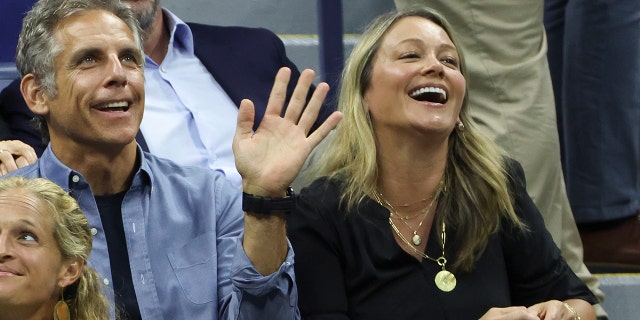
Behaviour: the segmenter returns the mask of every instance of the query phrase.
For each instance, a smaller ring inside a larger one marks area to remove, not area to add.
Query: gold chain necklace
[[[420,214],[423,214],[423,216],[415,230],[411,227],[406,220],[410,219],[407,215],[407,219],[403,219],[391,203],[383,197],[382,193],[376,190],[376,199],[379,204],[383,205],[382,202],[390,209],[391,216],[390,217],[394,215],[398,216],[401,221],[406,225],[408,229],[413,230],[412,242],[415,246],[419,246],[422,242],[422,239],[418,232],[429,213],[434,204],[436,199],[439,195],[441,188],[439,188],[429,204]]]
[[[409,203],[406,203],[398,205],[394,205],[394,207],[401,208],[405,208],[413,206],[418,204],[421,203],[425,202],[431,198],[424,198],[417,201]]]
[[[403,216],[400,215],[395,208],[406,208],[426,201],[431,198],[425,198],[412,203],[407,203],[400,205],[393,205],[384,197],[382,193],[376,190],[375,193],[376,199],[380,204],[380,200],[384,201],[388,207],[393,209],[391,214],[397,216],[393,218],[404,220],[410,220],[414,218],[427,213],[427,209],[424,209],[414,215],[410,216],[407,215]],[[432,200],[433,203],[433,197]]]
[[[443,182],[442,180],[438,183],[438,187],[436,191],[433,195],[430,204],[419,214],[424,214],[418,225],[415,229],[411,228],[411,227],[406,220],[412,219],[408,216],[404,219],[400,215],[394,207],[389,201],[385,199],[381,192],[377,191],[374,194],[378,203],[384,206],[382,202],[390,209],[390,218],[394,215],[398,216],[408,229],[413,231],[412,241],[415,246],[419,246],[422,242],[422,239],[418,232],[429,213],[434,204],[436,200],[439,196],[443,189]]]
[[[442,269],[442,270],[437,273],[434,279],[436,285],[441,291],[448,292],[452,291],[456,287],[457,281],[455,275],[446,269],[447,260],[445,256],[446,232],[446,226],[444,222],[442,224],[442,231],[441,235],[442,239],[442,255],[437,258],[433,258],[422,252],[418,250],[408,242],[404,236],[398,229],[393,222],[391,218],[389,218],[389,222],[391,226],[396,233],[403,242],[416,253],[426,259],[431,260],[437,263]]]
[[[400,231],[394,223],[391,214],[394,213],[399,216],[391,204],[384,198],[380,192],[376,191],[375,196],[376,200],[381,206],[385,206],[382,201],[391,209],[389,218],[388,219],[389,223],[394,231],[402,241],[404,243],[414,252],[424,258],[435,262],[443,269],[437,273],[434,279],[436,285],[442,292],[450,292],[456,287],[457,281],[455,275],[446,269],[447,260],[445,255],[446,235],[446,226],[444,220],[442,223],[442,230],[441,234],[442,244],[442,253],[440,257],[436,258],[432,258],[425,253],[418,250],[416,248],[422,241],[421,237],[417,235],[417,231],[421,226],[436,199],[439,197],[441,191],[446,190],[443,186],[443,182],[441,181],[438,189],[434,195],[432,200],[428,207],[424,210],[425,215],[418,226],[418,228],[414,231],[412,241],[415,246],[412,245]],[[400,218],[407,226],[410,229],[409,225],[401,218]]]

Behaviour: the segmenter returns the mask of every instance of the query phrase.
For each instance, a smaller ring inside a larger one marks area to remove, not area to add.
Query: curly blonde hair
[[[69,307],[72,319],[87,320],[109,320],[108,302],[102,291],[97,272],[86,264],[92,248],[92,237],[88,221],[75,200],[59,186],[45,178],[28,179],[18,176],[0,180],[0,194],[10,191],[20,191],[33,195],[39,199],[53,219],[54,223],[54,235],[63,260],[80,259],[85,262],[82,274],[75,283],[64,288],[63,295]]]

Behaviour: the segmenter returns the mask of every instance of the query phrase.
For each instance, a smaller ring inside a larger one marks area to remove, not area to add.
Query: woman
[[[597,300],[567,266],[546,230],[538,212],[525,190],[522,167],[504,157],[494,143],[479,132],[469,116],[464,64],[460,50],[447,23],[436,13],[425,9],[382,15],[369,26],[352,52],[343,72],[339,104],[344,117],[336,130],[334,140],[318,163],[317,174],[323,177],[301,192],[298,211],[288,217],[289,234],[296,254],[296,274],[303,319],[493,319],[595,319],[592,305]]]
[[[109,319],[106,297],[102,294],[98,276],[94,270],[85,265],[91,251],[92,237],[87,220],[74,199],[55,184],[45,179],[27,179],[20,177],[13,177],[0,181],[0,311],[0,319],[29,319],[92,320]]]

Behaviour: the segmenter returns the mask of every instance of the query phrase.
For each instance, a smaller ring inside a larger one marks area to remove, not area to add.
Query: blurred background
[[[354,34],[360,33],[369,21],[377,15],[394,9],[393,0],[350,0],[346,1],[326,0],[309,1],[291,0],[244,0],[226,1],[204,0],[162,0],[162,4],[175,13],[185,21],[219,25],[236,25],[267,28],[279,35],[285,43],[289,57],[293,60],[300,69],[309,68],[319,71],[319,42],[318,38],[320,23],[333,27],[342,24],[343,28],[345,54],[349,51],[355,40]],[[333,7],[334,3],[342,7],[342,21],[337,20],[340,13],[328,12],[323,22],[319,17],[319,6]]]

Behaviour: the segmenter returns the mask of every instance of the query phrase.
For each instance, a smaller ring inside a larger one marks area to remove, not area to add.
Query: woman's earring
[[[57,302],[55,306],[54,307],[54,312],[53,316],[54,320],[70,320],[70,314],[68,306],[65,301],[64,298],[63,293],[61,299],[61,300]],[[64,287],[63,290],[64,292]]]
[[[459,132],[463,132],[465,131],[465,127],[462,121],[458,121],[456,124],[456,128]]]

